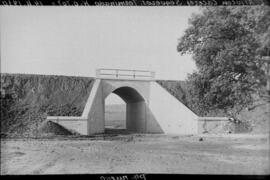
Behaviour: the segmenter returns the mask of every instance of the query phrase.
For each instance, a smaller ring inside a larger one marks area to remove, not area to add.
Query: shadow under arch
[[[145,92],[140,92],[143,91],[139,88],[138,88],[131,86],[126,85],[122,86],[117,86],[115,87],[106,83],[106,87],[104,92],[103,97],[105,99],[112,93],[116,94],[117,95],[122,98],[125,102],[129,101],[147,101],[147,98],[143,96]]]
[[[138,91],[133,88],[126,86],[118,88],[111,92],[117,95],[124,101],[128,104],[129,103],[133,103],[143,101],[145,101],[142,95],[140,95]]]

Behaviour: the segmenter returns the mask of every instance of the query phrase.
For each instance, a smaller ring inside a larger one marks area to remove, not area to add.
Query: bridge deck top
[[[133,80],[154,80],[155,74],[155,72],[151,71],[141,70],[137,70],[119,69],[97,69],[96,72],[96,76],[97,78],[108,79],[116,79]]]

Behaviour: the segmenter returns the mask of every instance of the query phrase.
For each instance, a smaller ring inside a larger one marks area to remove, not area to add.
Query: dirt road
[[[232,135],[227,137],[207,136],[177,136],[155,135],[127,134],[128,135],[106,136],[102,136],[93,138],[73,137],[59,137],[51,139],[41,139],[37,140],[33,139],[10,139],[1,141],[1,174],[72,174],[119,173],[147,173],[200,174],[269,174],[269,139],[267,137],[244,136],[238,136]]]

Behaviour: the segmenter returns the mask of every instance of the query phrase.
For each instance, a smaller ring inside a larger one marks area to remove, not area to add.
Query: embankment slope
[[[47,115],[54,116],[80,116],[82,113],[93,84],[94,78],[88,77],[57,76],[53,75],[42,75],[20,74],[5,74],[1,73],[1,134],[8,136],[32,136],[35,129],[45,120]],[[269,103],[261,102],[249,110],[246,109],[240,112],[239,118],[250,123],[252,127],[252,132],[259,133],[265,133],[269,132],[269,119],[270,115],[269,108],[270,108]],[[158,83],[186,106],[191,107],[189,104],[189,94],[187,88],[187,83],[184,81],[177,81],[157,80]],[[196,110],[192,109],[191,110],[196,113]]]
[[[80,116],[82,113],[93,84],[93,78],[85,77],[58,76],[50,75],[41,75],[19,74],[1,74],[1,134],[19,136],[31,136],[33,132],[33,128],[40,125],[46,118],[46,115],[57,116]]]

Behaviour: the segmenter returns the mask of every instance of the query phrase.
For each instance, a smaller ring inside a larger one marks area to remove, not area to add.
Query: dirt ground
[[[110,134],[93,137],[60,137],[37,139],[1,139],[1,174],[67,174],[126,173],[139,173],[180,174],[269,174],[270,169],[269,156],[269,140],[268,135],[235,135],[231,134],[227,135],[182,136],[164,135],[128,134],[114,135]]]

